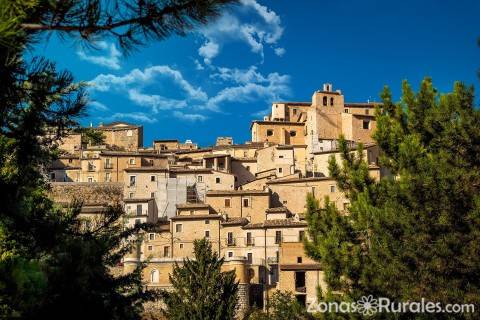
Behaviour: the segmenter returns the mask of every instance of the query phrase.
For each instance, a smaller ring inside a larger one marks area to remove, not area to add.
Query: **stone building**
[[[364,144],[363,155],[372,178],[379,179],[389,174],[379,164],[380,150],[373,142],[371,135],[376,126],[374,109],[379,105],[371,103],[345,103],[343,94],[339,90],[334,91],[331,84],[325,84],[322,89],[314,92],[311,102],[273,102],[271,114],[263,119],[254,121],[250,128],[253,141],[234,145],[232,137],[218,137],[215,146],[201,147],[189,140],[182,144],[176,139],[154,140],[153,147],[143,148],[143,127],[122,122],[117,122],[93,128],[104,133],[106,140],[104,145],[98,146],[81,145],[81,136],[73,133],[62,140],[58,147],[64,151],[46,170],[51,181],[53,199],[67,207],[76,194],[87,197],[81,216],[86,228],[92,225],[92,217],[100,217],[103,210],[113,201],[104,194],[109,190],[125,210],[125,227],[146,222],[154,224],[155,229],[138,234],[138,245],[123,258],[123,272],[130,273],[139,263],[147,263],[142,275],[147,289],[170,289],[169,276],[175,263],[181,264],[184,258],[192,258],[194,240],[205,238],[209,239],[215,252],[225,259],[224,270],[234,270],[240,283],[239,314],[245,313],[250,305],[264,306],[267,298],[275,290],[290,290],[302,304],[309,304],[315,297],[317,289],[326,290],[324,275],[320,264],[305,255],[302,245],[306,233],[305,208],[306,196],[310,193],[324,205],[326,197],[343,213],[348,214],[348,200],[328,173],[328,162],[331,157],[342,159],[338,149],[338,138],[343,133],[352,152],[356,152],[360,143]],[[149,312],[158,312],[161,301],[145,306]]]

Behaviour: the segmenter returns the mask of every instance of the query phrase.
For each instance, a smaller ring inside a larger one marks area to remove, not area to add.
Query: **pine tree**
[[[382,94],[383,106],[376,111],[377,127],[373,137],[382,151],[380,162],[392,175],[376,183],[369,177],[367,164],[361,159],[361,147],[356,155],[349,152],[345,140],[341,138],[342,165],[331,158],[329,165],[330,173],[350,200],[349,215],[343,216],[327,202],[326,208],[320,209],[312,198],[308,198],[307,213],[310,239],[305,245],[308,255],[322,263],[330,290],[340,292],[342,300],[355,301],[362,296],[369,295],[389,298],[393,301],[431,301],[443,303],[472,303],[479,306],[480,298],[480,236],[480,111],[474,107],[473,89],[456,82],[452,92],[440,95],[435,91],[431,79],[427,78],[422,82],[419,92],[415,94],[407,82],[403,82],[403,94],[400,103],[394,103],[387,87]],[[475,314],[455,314],[455,318],[474,318]],[[411,317],[411,315],[383,314],[382,317]],[[424,317],[439,318],[445,315],[425,313]],[[327,296],[334,299],[331,291]]]
[[[83,83],[75,83],[70,72],[57,70],[54,63],[40,57],[29,59],[25,53],[37,42],[48,40],[44,33],[55,32],[65,39],[81,39],[86,46],[94,45],[96,41],[107,38],[117,41],[126,54],[152,39],[161,40],[173,34],[181,35],[217,16],[224,5],[235,1],[229,0],[183,0],[157,1],[116,0],[110,1],[90,0],[57,1],[45,0],[0,0],[0,191],[0,300],[0,318],[45,319],[140,319],[143,301],[155,298],[154,292],[144,292],[141,276],[141,264],[133,274],[114,278],[109,269],[118,264],[125,253],[130,250],[132,243],[128,241],[139,229],[124,230],[118,225],[123,212],[122,207],[114,204],[105,211],[103,224],[96,229],[85,232],[81,230],[77,219],[81,204],[75,204],[66,212],[54,204],[48,197],[48,184],[45,178],[45,169],[56,156],[55,142],[69,130],[78,125],[78,119],[85,114],[87,99]]]
[[[272,296],[268,307],[270,311],[267,313],[263,311],[256,310],[249,315],[249,320],[305,320],[314,319],[314,317],[306,311],[305,307],[300,304],[295,298],[291,292],[283,291],[275,291]]]
[[[184,319],[195,320],[208,320],[234,319],[237,301],[238,283],[235,279],[235,271],[222,272],[221,268],[224,262],[224,258],[219,258],[217,254],[213,252],[210,242],[205,239],[194,241],[194,259],[185,259],[182,265],[176,264],[170,277],[170,281],[173,287],[173,291],[163,291],[162,297],[166,307],[164,312],[167,319],[176,320]]]

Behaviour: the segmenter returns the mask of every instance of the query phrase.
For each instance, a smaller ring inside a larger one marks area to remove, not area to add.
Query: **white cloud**
[[[207,40],[199,49],[198,51],[199,55],[203,57],[206,64],[210,64],[211,63],[211,59],[217,56],[219,52],[219,45],[215,42],[211,40]]]
[[[196,70],[204,70],[205,68],[196,58],[194,61]]]
[[[115,70],[121,69],[120,62],[121,53],[116,47],[114,43],[109,44],[103,41],[98,41],[100,42],[95,43],[95,46],[102,51],[107,51],[105,55],[92,55],[90,51],[87,53],[84,49],[80,49],[76,52],[80,59],[102,66]]]
[[[140,112],[129,112],[127,113],[116,113],[109,117],[109,119],[113,120],[124,119],[129,119],[140,122],[147,123],[154,123],[158,121],[149,114],[147,114]]]
[[[134,69],[129,73],[123,76],[116,76],[112,74],[101,74],[91,81],[90,82],[95,90],[104,92],[113,89],[123,90],[129,85],[135,84],[140,85],[146,84],[154,80],[159,75],[167,76],[173,80],[190,98],[203,101],[207,100],[208,96],[200,87],[196,88],[183,78],[183,76],[181,72],[165,65],[159,65],[146,68],[142,71],[138,69]]]
[[[105,105],[97,101],[90,101],[87,105],[98,111],[107,111],[110,109]]]
[[[175,117],[181,120],[184,120],[192,122],[200,121],[204,121],[209,118],[205,116],[200,114],[184,113],[183,113],[179,111],[175,111],[173,114]]]
[[[212,24],[200,30],[200,34],[206,39],[203,45],[199,48],[198,53],[204,60],[206,64],[210,64],[212,60],[220,53],[220,50],[226,42],[234,41],[238,41],[246,43],[252,52],[260,55],[263,62],[264,50],[265,45],[270,46],[279,57],[284,53],[284,48],[278,48],[277,45],[283,34],[284,29],[282,25],[280,17],[272,10],[258,3],[257,0],[240,0],[242,5],[237,12],[226,12]]]
[[[186,100],[170,99],[166,98],[159,95],[153,94],[148,94],[142,93],[136,89],[129,89],[128,92],[128,96],[130,100],[138,105],[151,107],[153,113],[157,113],[161,110],[168,110],[172,109],[183,108],[187,106]]]
[[[115,91],[126,96],[133,104],[150,109],[150,114],[154,115],[164,111],[170,111],[172,115],[178,119],[189,121],[203,121],[207,119],[208,112],[220,112],[224,109],[224,105],[233,103],[238,104],[253,102],[270,102],[290,94],[289,82],[291,77],[274,72],[264,75],[254,66],[244,69],[208,66],[208,70],[215,73],[210,75],[210,79],[219,80],[221,86],[209,96],[201,87],[196,87],[186,80],[181,72],[168,66],[153,66],[143,70],[135,69],[124,75],[117,76],[110,74],[101,74],[90,82],[95,85],[94,90],[100,92]],[[184,94],[182,97],[173,99],[165,96],[166,92],[159,92],[152,86],[146,91],[145,84],[154,80],[157,74],[166,75],[174,81]],[[153,122],[145,113],[133,112],[134,113],[114,114],[118,117],[125,117],[140,121],[149,118],[146,122]]]
[[[282,56],[284,55],[286,51],[285,48],[279,47],[277,48],[275,48],[274,51],[276,55],[281,57]]]

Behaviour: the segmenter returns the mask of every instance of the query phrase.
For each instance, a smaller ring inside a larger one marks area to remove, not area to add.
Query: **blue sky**
[[[180,140],[191,139],[203,146],[214,144],[216,136],[233,136],[236,144],[250,139],[249,125],[252,120],[261,118],[268,110],[273,100],[310,101],[312,93],[325,82],[333,83],[335,89],[341,89],[347,102],[379,101],[378,96],[384,85],[390,85],[395,97],[399,98],[401,81],[407,78],[416,89],[423,76],[431,76],[437,89],[441,92],[449,91],[456,79],[478,87],[477,70],[480,66],[480,49],[477,45],[480,29],[478,18],[480,11],[480,1],[446,1],[434,0],[400,1],[242,0],[242,4],[227,10],[217,21],[184,37],[174,37],[162,42],[152,42],[125,58],[114,42],[102,41],[97,44],[98,50],[88,50],[70,41],[61,41],[53,35],[48,42],[36,48],[34,53],[57,61],[59,68],[71,70],[78,81],[88,81],[93,85],[88,91],[93,102],[88,107],[88,116],[81,121],[85,124],[121,120],[144,125],[144,145],[150,146],[153,139],[176,138]]]

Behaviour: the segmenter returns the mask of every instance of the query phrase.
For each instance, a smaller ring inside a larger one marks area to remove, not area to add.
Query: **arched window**
[[[323,106],[327,106],[327,97],[323,97]]]
[[[151,272],[150,279],[152,284],[153,283],[158,283],[159,281],[159,271],[155,269],[154,268]]]
[[[333,106],[334,104],[334,99],[332,96],[330,99],[330,105]]]

